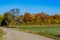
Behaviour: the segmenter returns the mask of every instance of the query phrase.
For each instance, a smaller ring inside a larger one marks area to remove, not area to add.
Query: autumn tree
[[[41,19],[42,15],[40,14],[35,14],[35,16],[34,23],[38,25],[42,24],[41,23]]]
[[[53,23],[56,24],[60,24],[60,15],[56,14],[53,16]]]
[[[24,26],[24,24],[33,25],[45,25],[48,24],[46,25],[50,24],[48,25],[53,24],[60,24],[60,15],[57,14],[53,15],[49,15],[43,12],[35,14],[30,14],[29,12],[25,12],[25,14],[21,15],[18,14],[20,13],[19,9],[15,8],[17,9],[12,9],[8,12],[5,12],[4,15],[0,15],[0,25],[7,25],[5,26],[10,25],[19,25],[23,24]]]
[[[23,21],[27,24],[30,24],[32,19],[31,14],[29,12],[25,12]]]

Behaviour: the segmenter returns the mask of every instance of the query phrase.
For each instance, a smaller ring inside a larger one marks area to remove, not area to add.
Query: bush
[[[0,27],[0,32],[4,32],[3,31]]]

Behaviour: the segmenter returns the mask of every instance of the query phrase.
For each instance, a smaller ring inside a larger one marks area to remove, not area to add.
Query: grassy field
[[[16,29],[20,30],[32,33],[42,35],[47,37],[52,38],[56,40],[60,40],[60,26],[21,26]]]

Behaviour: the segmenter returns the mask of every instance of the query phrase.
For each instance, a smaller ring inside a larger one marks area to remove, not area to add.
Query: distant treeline
[[[0,15],[0,24],[1,26],[6,25],[4,26],[13,25],[45,25],[56,24],[60,24],[60,15],[57,14],[53,15],[49,15],[43,12],[34,14],[30,14],[29,12],[25,12],[24,15],[19,15],[20,11],[19,13],[19,9],[12,9],[8,12],[6,12],[2,15]]]

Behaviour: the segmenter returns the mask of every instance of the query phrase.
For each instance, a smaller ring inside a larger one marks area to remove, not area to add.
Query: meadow
[[[35,34],[41,35],[47,37],[52,38],[56,40],[60,40],[60,26],[55,26],[57,25],[53,26],[46,26],[42,25],[44,26],[41,26],[37,25],[39,26],[35,25],[33,27],[33,25],[31,26],[27,25],[22,25],[24,26],[17,27],[17,29],[23,31]]]

